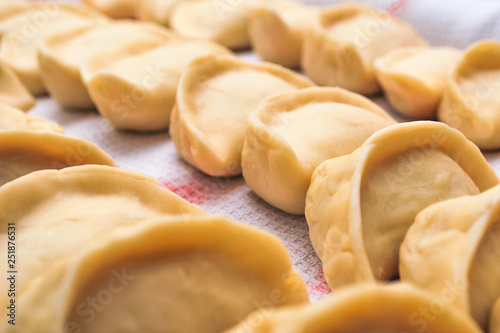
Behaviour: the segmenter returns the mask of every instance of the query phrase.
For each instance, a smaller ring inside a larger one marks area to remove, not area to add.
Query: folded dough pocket
[[[260,309],[266,311],[286,305],[309,302],[303,280],[292,270],[290,258],[283,244],[271,234],[219,217],[207,217],[184,216],[153,220],[144,225],[113,233],[91,246],[71,261],[42,280],[18,301],[24,305],[19,309],[17,326],[8,328],[6,332],[48,332],[61,333],[71,329],[81,332],[120,332],[219,333],[236,324],[254,311]]]
[[[493,306],[500,298],[500,237],[500,185],[476,196],[464,197],[446,201],[430,206],[418,215],[415,222],[408,232],[401,248],[401,256],[400,271],[402,279],[447,297],[450,302],[470,313],[481,327],[487,331],[490,320],[492,326],[497,326],[498,307]]]
[[[490,333],[500,333],[500,297],[496,302],[491,313],[491,317],[490,321],[489,330]]]
[[[366,141],[363,146],[351,154],[324,162],[314,171],[306,202],[306,216],[309,226],[312,243],[322,262],[326,278],[331,288],[357,283],[391,279],[398,274],[399,249],[407,231],[419,212],[431,204],[455,197],[478,194],[498,184],[499,179],[476,146],[465,138],[461,133],[441,123],[421,121],[390,126],[377,132]]]
[[[486,40],[470,46],[465,52],[458,65],[448,77],[448,81],[438,113],[439,119],[464,133],[468,139],[472,141],[482,149],[500,149],[500,41]]]
[[[427,48],[419,47],[407,47],[397,49],[376,60],[374,64],[377,79],[390,103],[397,111],[408,117],[418,119],[435,119],[438,107],[446,85],[448,76],[461,57],[461,51],[457,49],[446,47]]]
[[[239,0],[233,3],[217,0],[198,0],[194,1],[180,1],[172,8],[168,19],[170,27],[182,36],[190,38],[211,40],[232,49],[244,49],[249,47],[250,43],[248,33],[248,25],[251,9],[261,3],[261,0]]]
[[[74,255],[102,238],[106,238],[114,230],[146,223],[145,221],[151,218],[185,214],[204,215],[204,211],[158,185],[155,180],[143,174],[112,167],[90,165],[67,168],[59,171],[49,170],[35,172],[11,182],[0,188],[0,240],[6,243],[8,223],[15,223],[16,230],[17,256],[22,259],[17,264],[19,275],[17,281],[17,291],[19,296],[23,296],[37,280],[57,267],[71,261]],[[0,296],[1,309],[8,300],[6,294]],[[1,261],[0,268],[2,272],[7,272],[6,261]],[[1,247],[0,253],[7,257],[7,247]],[[7,288],[7,279],[1,279],[0,286]],[[53,332],[49,329],[40,331]]]
[[[185,160],[200,170],[210,175],[217,176],[231,176],[241,174],[241,155],[245,134],[245,124],[248,116],[259,104],[262,100],[274,94],[314,86],[307,78],[281,67],[270,64],[255,64],[239,60],[233,57],[209,55],[195,60],[190,64],[181,77],[177,91],[176,102],[171,118],[170,133],[178,151]]]
[[[69,29],[80,27],[93,22],[100,21],[104,19],[88,8],[83,6],[67,4],[58,4],[46,2],[41,2],[37,3],[31,3],[22,10],[11,10],[9,15],[4,15],[0,18],[6,21],[6,27],[0,43],[0,60],[3,64],[7,64],[18,76],[23,83],[30,91],[33,95],[43,95],[46,91],[41,78],[40,69],[38,61],[38,45],[43,38],[48,35]]]
[[[45,132],[47,126],[55,126],[52,124],[37,118],[29,120],[30,124],[34,121],[33,125],[45,131],[34,131],[27,129],[19,129],[0,131],[0,186],[20,177],[35,171],[47,169],[62,169],[68,167],[90,164],[116,166],[116,164],[110,156],[94,144],[88,141],[78,138],[55,133]]]
[[[31,4],[27,1],[23,0],[13,0],[9,1],[4,1],[0,2],[0,36],[6,31],[11,23],[9,19],[10,15],[15,15],[24,11],[30,8]]]
[[[86,62],[82,68],[82,75],[83,81],[91,97],[101,114],[117,128],[122,129],[141,131],[151,131],[164,129],[168,127],[178,85],[181,74],[194,59],[211,54],[231,55],[229,50],[217,44],[207,41],[192,41],[172,40],[167,42],[147,48],[133,44],[124,45],[107,52],[100,52]]]
[[[397,333],[403,332],[410,333],[419,333],[423,332],[442,333],[458,332],[469,333],[481,333],[480,329],[467,314],[438,299],[432,294],[408,284],[396,283],[387,285],[365,285],[346,289],[332,295],[316,304],[286,309],[278,309],[270,313],[254,312],[248,319],[225,333],[323,333],[327,332],[342,333],[374,332]]]
[[[185,0],[138,0],[137,12],[136,14],[139,19],[143,21],[149,21],[157,23],[166,26],[170,26],[170,16],[175,6],[184,1]]]
[[[12,70],[6,66],[0,63],[0,102],[7,104],[20,109],[24,111],[27,111],[34,107],[36,103],[36,101],[27,88],[23,84]]]
[[[250,16],[249,27],[249,35],[253,50],[260,55],[263,60],[279,64],[291,68],[297,68],[300,64],[300,57],[304,38],[307,31],[312,24],[313,20],[317,20],[319,9],[312,6],[308,6],[292,1],[284,1],[283,3],[278,2],[275,8],[271,8],[265,5],[252,9]]]
[[[95,55],[123,45],[133,45],[137,48],[142,47],[146,48],[168,41],[172,36],[167,29],[150,23],[121,20],[104,23],[93,23],[82,27],[67,29],[51,34],[43,39],[39,46],[39,60],[42,78],[46,87],[52,98],[56,100],[61,106],[71,108],[92,108],[94,105],[89,96],[87,91],[82,82],[80,68],[86,60]]]
[[[21,110],[3,103],[4,102],[0,102],[0,131],[21,129],[41,131],[51,132],[58,133],[63,133],[63,129],[56,123],[41,117],[34,116],[28,115]]]
[[[402,21],[386,12],[379,11],[360,5],[339,5],[331,8],[322,10],[319,15],[319,20],[315,20],[305,39],[301,61],[305,73],[320,85],[339,86],[363,94],[372,94],[377,92],[381,89],[375,79],[373,64],[375,60],[395,48],[407,46],[422,46],[427,45],[411,27]]]
[[[98,10],[108,16],[115,19],[128,18],[134,18],[136,15],[137,8],[141,0],[83,0],[83,2],[92,7]]]
[[[253,191],[272,205],[290,213],[304,214],[306,194],[313,171],[321,163],[331,158],[349,154],[361,146],[367,138],[380,129],[396,122],[382,109],[365,97],[340,88],[308,88],[275,95],[263,101],[256,110],[251,113],[247,121],[245,141],[242,156],[242,171],[246,182]]]

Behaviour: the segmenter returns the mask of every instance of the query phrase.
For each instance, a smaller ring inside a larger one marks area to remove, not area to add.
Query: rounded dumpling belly
[[[473,181],[457,163],[441,151],[435,150],[411,150],[383,161],[372,168],[372,172],[365,176],[361,191],[361,207],[363,236],[365,248],[369,261],[376,278],[385,280],[390,279],[397,275],[398,269],[399,248],[409,228],[413,223],[416,216],[420,211],[434,203],[461,196],[479,194],[479,190]]]

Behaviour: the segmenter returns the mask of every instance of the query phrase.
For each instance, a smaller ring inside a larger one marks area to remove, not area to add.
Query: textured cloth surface
[[[156,178],[165,187],[173,191],[191,202],[199,205],[210,213],[223,215],[271,232],[280,238],[288,248],[295,267],[306,281],[311,299],[315,302],[329,292],[322,273],[321,264],[314,251],[309,240],[307,225],[304,216],[292,216],[270,206],[255,195],[245,184],[241,177],[227,178],[216,178],[204,175],[183,161],[177,153],[173,143],[166,132],[151,134],[140,134],[116,131],[94,111],[73,111],[61,109],[51,98],[42,98],[30,114],[44,116],[60,123],[65,128],[66,134],[84,138],[97,144],[112,156],[121,167],[142,172]],[[494,0],[427,0],[381,1],[365,1],[381,8],[386,8],[410,22],[427,39],[434,45],[451,45],[463,47],[480,38],[487,37],[500,39],[500,1]],[[491,153],[486,156],[499,174],[500,168],[500,153]],[[249,61],[259,61],[258,56],[248,53],[241,56]],[[375,101],[387,108],[382,97],[376,97]],[[321,4],[333,4],[327,0],[322,0]]]

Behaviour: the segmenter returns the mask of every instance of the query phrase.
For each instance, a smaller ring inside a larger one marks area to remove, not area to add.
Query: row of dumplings
[[[17,89],[17,93],[7,92],[8,96],[15,96],[14,105],[24,109],[29,108],[33,102],[8,70],[13,67],[21,80],[36,95],[46,90],[63,106],[73,108],[90,108],[96,105],[102,115],[117,128],[140,131],[153,131],[167,128],[172,120],[170,131],[180,153],[186,160],[208,174],[220,176],[241,174],[244,121],[264,97],[291,89],[310,87],[313,83],[285,69],[263,65],[256,66],[234,59],[231,71],[214,63],[231,63],[229,59],[214,59],[220,57],[231,57],[231,51],[210,41],[188,40],[175,36],[167,30],[152,24],[127,21],[109,21],[88,9],[76,6],[61,6],[38,37],[20,47],[16,37],[24,19],[34,13],[48,12],[47,4],[13,3],[2,10],[3,50],[12,50],[2,59],[4,78],[12,83],[10,90]],[[322,30],[310,41],[316,41],[315,46],[307,47],[311,65],[318,69],[303,68],[317,82],[342,86],[365,93],[376,92],[379,82],[385,87],[389,99],[396,108],[406,113],[423,112],[426,118],[433,118],[441,98],[440,119],[465,133],[468,138],[484,149],[498,148],[500,138],[495,113],[498,106],[498,66],[495,55],[500,48],[499,42],[484,42],[474,45],[465,54],[451,77],[446,75],[461,56],[459,51],[447,48],[426,48],[413,31],[396,19],[364,7],[342,6],[321,11]],[[368,26],[371,21],[380,24],[378,31],[362,45],[355,35],[359,27]],[[290,212],[301,213],[303,204],[294,208],[278,207]],[[55,32],[59,26],[72,22],[64,32]],[[327,82],[316,75],[315,72],[337,82]],[[254,76],[246,68],[267,74]],[[340,155],[323,153],[323,159]],[[217,67],[208,74],[202,68]],[[211,76],[205,80],[198,80],[198,75]],[[308,181],[302,181],[300,196]],[[356,17],[349,25],[345,17]],[[285,81],[279,84],[272,77]],[[351,146],[360,146],[355,139]],[[407,48],[397,48],[405,45],[415,45]],[[222,93],[211,95],[214,89]],[[312,163],[311,170],[320,163]],[[284,138],[297,141],[301,138]],[[378,57],[392,48],[385,56]],[[373,122],[372,127],[381,126]],[[246,96],[241,98],[242,90]]]
[[[0,295],[1,316],[0,332],[104,332],[109,331],[132,332],[222,332],[239,322],[254,311],[272,304],[276,308],[310,303],[303,279],[292,269],[290,257],[282,243],[272,235],[217,216],[211,216],[161,186],[153,179],[141,173],[119,169],[113,159],[96,146],[80,139],[62,135],[62,129],[55,124],[32,116],[5,104],[0,104],[0,240],[3,245],[9,240],[16,244],[15,268],[20,274],[1,279],[0,288],[9,292]],[[6,260],[1,260],[0,267],[1,272],[13,271]],[[6,257],[10,248],[2,245],[0,252]]]
[[[482,149],[495,149],[500,147],[499,121],[495,111],[499,108],[500,66],[498,54],[500,43],[496,41],[481,41],[465,51],[444,47],[430,47],[407,25],[395,17],[363,6],[343,5],[321,10],[280,0],[266,4],[243,1],[233,11],[244,10],[261,18],[260,23],[251,24],[246,21],[254,41],[253,46],[263,59],[294,67],[279,59],[299,58],[305,73],[320,85],[337,86],[363,94],[373,94],[383,88],[390,102],[396,110],[412,118],[423,119],[439,119],[462,132]],[[46,3],[31,4],[16,1],[0,6],[1,64],[13,70],[28,89],[35,95],[43,94],[47,90],[62,106],[72,108],[91,108],[95,106],[116,128],[140,131],[153,131],[168,128],[181,76],[188,69],[191,61],[207,55],[228,56],[233,54],[227,49],[208,40],[221,43],[217,39],[178,31],[174,33],[157,25],[130,21],[112,21],[86,7],[70,5],[58,5],[56,10]],[[33,38],[23,39],[23,28],[41,14],[47,15],[47,21],[37,29]],[[148,3],[158,7],[152,12],[163,13],[168,6],[198,5],[206,0],[181,3],[154,1]],[[25,109],[32,105],[33,100],[26,96],[16,106]],[[101,4],[90,1],[98,9],[110,4],[116,7],[127,6],[118,2],[106,2]],[[192,10],[184,21],[202,24]],[[224,19],[220,18],[217,27],[224,27]],[[305,40],[298,42],[291,41],[290,36]],[[235,31],[227,27],[231,36],[235,36]],[[235,85],[240,84],[239,78],[235,78]],[[289,23],[279,23],[280,19]]]
[[[336,6],[330,9],[323,9],[288,1],[276,1],[265,3],[258,1],[241,1],[235,4],[212,0],[179,2],[181,1],[161,1],[143,2],[140,6],[153,15],[138,15],[143,19],[169,26],[183,36],[213,40],[233,49],[251,46],[265,60],[293,68],[301,66],[306,74],[320,85],[338,86],[363,94],[373,94],[383,89],[393,107],[403,115],[418,119],[439,119],[465,133],[467,137],[484,149],[496,149],[500,147],[500,140],[498,120],[493,111],[499,107],[500,64],[498,60],[499,44],[494,41],[488,41],[472,46],[464,53],[457,49],[446,47],[431,47],[409,26],[395,17],[366,7],[349,5]],[[216,33],[231,36],[249,34],[245,43],[236,45],[226,42]],[[98,1],[87,1],[101,10]],[[246,28],[230,26],[237,22]],[[119,6],[120,0],[113,4]]]
[[[500,313],[497,262],[500,257],[496,211],[499,180],[476,146],[455,130],[439,123],[421,122],[399,125],[384,111],[361,95],[339,88],[316,88],[309,80],[293,72],[268,64],[249,64],[231,56],[228,50],[209,42],[181,40],[163,28],[144,23],[112,22],[92,13],[88,22],[44,39],[38,48],[40,77],[53,97],[64,106],[84,108],[96,104],[103,115],[119,128],[150,130],[167,127],[169,120],[172,138],[183,158],[206,173],[219,176],[243,174],[250,187],[265,200],[287,212],[306,215],[314,247],[322,261],[327,282],[333,290],[355,284],[389,280],[397,275],[412,285],[362,287],[340,293],[320,305],[273,312],[264,316],[257,308],[270,299],[274,305],[306,302],[307,298],[302,280],[290,269],[289,258],[280,260],[267,253],[269,244],[259,246],[249,229],[236,232],[233,223],[212,217],[213,230],[190,215],[204,214],[145,177],[114,168],[91,166],[68,168],[61,171],[40,171],[15,179],[34,170],[70,166],[71,150],[58,153],[56,164],[45,148],[36,154],[25,153],[13,144],[37,137],[27,145],[40,148],[40,143],[53,136],[67,150],[69,137],[42,132],[34,134],[25,130],[5,131],[8,161],[3,189],[5,206],[3,224],[14,220],[19,229],[19,251],[27,251],[20,288],[23,303],[30,311],[19,316],[20,331],[76,331],[86,326],[92,333],[105,330],[194,331],[220,332],[241,321],[254,310],[258,311],[241,324],[240,331],[271,329],[286,331],[362,330],[364,325],[379,325],[397,330],[419,331],[429,325],[437,331],[479,331],[478,327],[497,333]],[[495,87],[495,63],[473,55],[479,49],[490,55],[494,42],[475,45],[464,57],[475,66],[467,66],[461,85],[476,93],[481,83],[478,99],[491,107],[492,94],[483,90]],[[145,100],[152,111],[167,105],[173,117],[147,119],[133,111]],[[358,58],[359,82],[373,88],[372,70],[360,65],[374,52],[367,46]],[[30,128],[33,119],[6,108],[6,127]],[[98,151],[97,161],[88,162],[80,155],[79,163],[114,165],[97,147],[78,142],[74,149],[78,152]],[[134,223],[176,214],[190,214],[179,221],[145,222],[139,227]],[[145,93],[165,84],[168,100],[159,101]],[[387,308],[381,317],[378,303],[397,299],[406,307]],[[128,292],[115,293],[112,281],[128,286],[137,276],[138,280]],[[410,30],[392,29],[394,41],[407,40]],[[435,308],[436,296],[421,291],[415,285],[441,295],[453,293]],[[344,27],[332,26],[331,33],[346,36],[357,31]],[[124,174],[141,185],[128,192],[124,188]],[[168,71],[156,66],[157,59],[176,59]],[[94,295],[101,309],[94,321],[89,301]],[[418,317],[421,307],[438,314],[438,320]],[[344,311],[365,320],[353,325],[347,316],[330,316]],[[102,239],[86,253],[79,250],[93,238]],[[172,320],[144,320],[153,313],[164,319],[166,311]],[[339,55],[357,59],[351,47]],[[458,103],[461,99],[444,97],[443,105]],[[123,223],[124,229],[109,237],[110,230]],[[174,44],[176,58],[162,49]],[[53,124],[42,122],[56,132],[61,131]],[[197,311],[199,321],[192,321],[194,307]],[[477,324],[458,310],[469,312]],[[109,308],[110,298],[121,298]],[[240,276],[256,278],[242,283]],[[215,305],[199,307],[210,299]],[[353,14],[343,8],[339,16]],[[352,80],[353,76],[339,75],[340,79]],[[368,17],[353,15],[363,23]],[[173,246],[173,256],[163,256]],[[201,287],[208,278],[211,288]],[[150,73],[145,78],[137,68]],[[157,245],[142,249],[144,243]]]
[[[56,125],[27,115],[6,105],[2,111],[4,128],[0,133],[2,168],[0,198],[4,233],[0,237],[7,239],[8,223],[15,221],[19,256],[24,258],[17,266],[22,273],[16,285],[23,308],[19,313],[17,328],[7,327],[7,332],[40,332],[93,331],[115,328],[123,332],[135,328],[161,332],[168,329],[174,332],[196,331],[219,332],[239,322],[234,332],[246,332],[270,326],[276,330],[293,327],[296,332],[333,328],[347,331],[375,325],[400,330],[443,325],[448,331],[460,327],[468,332],[480,331],[464,311],[471,313],[478,325],[496,333],[500,274],[495,264],[500,256],[497,210],[500,205],[499,180],[478,149],[459,132],[439,123],[426,122],[392,125],[376,133],[352,154],[328,160],[316,169],[307,197],[306,215],[313,245],[323,263],[326,280],[336,295],[313,307],[303,305],[293,309],[279,310],[280,306],[308,302],[303,280],[291,270],[288,257],[279,283],[262,286],[262,275],[249,282],[248,275],[270,271],[247,264],[243,272],[237,273],[206,254],[207,246],[224,244],[233,261],[221,260],[226,265],[249,261],[263,265],[274,259],[267,243],[259,247],[257,238],[245,241],[248,233],[262,233],[241,225],[239,232],[232,230],[234,223],[213,217],[197,220],[204,212],[162,188],[152,178],[133,172],[114,168],[115,162],[97,147],[80,139],[63,136]],[[438,295],[453,295],[436,302],[438,318],[429,324],[417,310],[437,301],[430,291]],[[212,312],[197,311],[199,321],[192,321],[192,308],[209,300],[220,318],[221,309],[232,309],[214,323]],[[203,254],[190,253],[178,259],[178,240],[185,240]],[[365,285],[390,279],[399,274],[404,283],[397,286]],[[115,296],[114,290],[124,290],[138,276],[139,285],[127,292],[115,294],[119,305],[107,305]],[[157,321],[143,321],[151,311],[146,303],[162,310]],[[351,311],[362,317],[355,328],[342,314]],[[396,305],[396,309],[388,308],[382,316],[376,311],[380,301]],[[92,299],[106,312],[92,312]],[[228,274],[217,274],[209,269],[212,265]],[[169,257],[168,246],[174,246],[174,258]],[[176,219],[164,215],[187,215]],[[274,260],[269,267],[282,267]],[[232,302],[233,295],[239,295],[239,302]],[[146,254],[141,249],[142,244],[148,244]],[[255,310],[246,321],[239,321]],[[345,287],[363,285],[338,292]],[[458,198],[433,205],[448,198]],[[263,306],[260,310],[247,304]],[[2,282],[8,290],[9,280]],[[393,318],[410,318],[401,322]],[[4,295],[7,314],[8,298]],[[369,316],[377,314],[377,322]],[[8,270],[3,261],[0,268]],[[192,281],[193,276],[204,278]],[[186,280],[187,286],[177,282]]]
[[[500,257],[500,219],[497,214],[499,207],[499,179],[478,148],[458,131],[442,123],[426,121],[392,125],[377,132],[365,141],[362,146],[351,154],[331,159],[323,163],[314,171],[306,199],[306,217],[313,246],[321,260],[326,280],[333,291],[359,284],[386,282],[396,278],[434,292],[443,303],[451,304],[471,314],[481,328],[490,332],[497,332],[490,321],[495,319],[494,304],[500,300],[500,271],[497,264]]]
[[[483,197],[462,197],[459,205],[468,208],[455,227],[442,221],[450,211],[446,206],[458,206],[454,199],[433,206],[420,215],[409,234],[422,241],[453,231],[467,233],[461,237],[444,237],[452,244],[438,256],[412,256],[407,281],[388,284],[365,284],[339,291],[315,305],[310,306],[304,281],[293,269],[286,249],[275,236],[219,216],[211,216],[162,187],[153,179],[140,173],[103,165],[83,165],[57,170],[43,170],[30,173],[0,187],[1,239],[7,241],[7,230],[15,229],[19,272],[15,282],[17,304],[16,325],[0,322],[2,332],[145,332],[268,332],[349,332],[376,329],[392,332],[419,332],[423,330],[435,332],[482,332],[467,313],[469,296],[475,317],[491,317],[490,332],[499,332],[500,304],[486,316],[486,307],[490,310],[493,296],[483,283],[490,281],[491,273],[475,266],[477,276],[469,277],[467,267],[463,267],[463,254],[479,246],[478,254],[466,256],[472,265],[491,264],[491,248],[499,234],[496,230],[483,242],[478,238],[494,225],[498,203],[498,187],[483,193],[492,201],[485,201]],[[437,268],[442,270],[443,285],[436,284],[434,289],[425,284],[430,275],[422,273]],[[1,293],[2,316],[8,318],[12,307],[7,294]],[[12,281],[2,278],[0,287],[7,291]],[[431,292],[441,292],[441,288],[457,288],[444,290],[450,299]],[[428,217],[437,227],[428,232]],[[0,261],[0,270],[7,271],[6,261]],[[457,256],[459,260],[449,260],[445,254]],[[468,294],[472,286],[481,291]],[[0,251],[6,256],[8,248],[2,247]],[[433,252],[432,248],[425,246],[425,252]],[[479,219],[478,228],[471,225]]]
[[[92,332],[115,326],[124,331],[137,327],[161,331],[201,331],[210,322],[210,332],[218,332],[237,323],[253,310],[258,311],[235,328],[237,333],[270,325],[278,330],[293,323],[298,332],[329,327],[353,329],[343,316],[329,318],[332,313],[356,310],[359,317],[377,313],[375,303],[395,299],[410,305],[399,316],[437,301],[439,319],[434,325],[446,325],[447,329],[465,324],[471,332],[480,331],[465,313],[469,313],[481,328],[496,333],[500,302],[499,237],[500,181],[477,147],[456,130],[434,121],[391,125],[370,136],[354,153],[325,161],[315,170],[307,193],[306,216],[313,246],[322,261],[327,282],[336,295],[313,308],[302,306],[262,317],[262,309],[248,307],[248,303],[277,307],[287,304],[308,302],[303,280],[290,269],[289,258],[278,289],[262,285],[262,275],[252,282],[242,278],[253,272],[269,272],[252,266],[240,276],[230,267],[223,276],[210,271],[197,272],[216,264],[200,244],[226,244],[238,265],[247,260],[261,264],[272,258],[269,244],[262,245],[262,255],[255,255],[259,247],[255,238],[243,243],[246,234],[258,231],[242,226],[241,234],[225,230],[234,223],[215,217],[207,218],[220,235],[204,228],[208,221],[197,221],[204,212],[161,187],[149,177],[117,168],[113,160],[96,146],[83,140],[62,135],[56,124],[25,115],[22,111],[4,105],[1,124],[7,124],[0,133],[1,151],[0,199],[4,232],[0,237],[7,240],[8,223],[15,223],[19,257],[25,258],[16,266],[22,271],[16,286],[24,309],[19,317],[19,332],[39,332],[40,326],[51,332],[86,330]],[[202,258],[187,256],[185,267],[176,259],[166,259],[165,267],[153,261],[150,268],[138,254],[159,257],[158,252],[142,253],[141,244],[173,245],[177,256],[176,240],[192,239],[183,234],[197,234],[190,245],[203,252]],[[122,296],[119,307],[108,307],[105,314],[94,315],[87,300],[97,299],[100,307],[116,295],[102,286],[118,279],[143,275],[140,285]],[[212,322],[213,313],[200,311],[200,321],[188,326],[182,316],[193,316],[178,310],[180,297],[187,309],[211,299],[218,314],[221,308],[231,308],[222,321]],[[400,322],[393,319],[395,308],[387,312],[376,324],[401,329],[422,327],[416,319]],[[157,305],[175,319],[149,324],[143,321],[149,309],[143,303]],[[400,275],[402,286],[365,285],[389,280]],[[226,299],[240,292],[243,288],[247,296],[234,304]],[[213,277],[215,286],[206,290],[207,276]],[[372,321],[367,318],[358,322],[360,329]],[[164,215],[187,215],[177,220]],[[230,240],[237,241],[241,249],[235,249]],[[202,282],[187,278],[202,275]],[[187,279],[187,287],[174,282]],[[129,318],[118,323],[109,318]],[[68,299],[61,309],[60,299]],[[177,235],[177,228],[188,229]],[[97,265],[103,269],[84,269]],[[165,299],[171,300],[173,305],[164,304]],[[97,247],[86,248],[91,241]],[[178,269],[184,273],[171,276]],[[9,280],[2,282],[8,290]],[[248,259],[241,254],[248,250]],[[0,268],[8,270],[3,261]]]
[[[1,181],[17,173],[0,187],[1,241],[6,244],[11,227],[15,229],[19,272],[15,285],[19,306],[16,326],[1,322],[3,332],[99,332],[104,331],[147,332],[261,332],[264,328],[271,332],[353,332],[375,327],[392,331],[419,332],[423,329],[439,332],[499,332],[500,308],[499,268],[500,245],[500,182],[477,148],[459,132],[439,123],[416,122],[387,127],[368,139],[361,149],[350,155],[328,160],[315,171],[308,195],[306,214],[314,247],[323,262],[326,280],[336,294],[310,307],[304,281],[292,268],[290,258],[283,245],[272,235],[220,217],[212,216],[160,186],[154,179],[139,173],[117,168],[113,160],[97,147],[82,140],[44,131],[39,125],[31,129],[0,130],[2,153]],[[71,151],[78,156],[79,166],[62,165]],[[5,292],[0,298],[6,317],[10,312],[9,297]],[[380,283],[399,275],[402,281],[384,285]],[[0,287],[7,291],[12,282],[3,278]],[[0,270],[7,271],[7,261],[0,261]],[[7,256],[8,247],[1,247],[0,252]],[[39,171],[21,170],[27,165]]]
[[[144,0],[83,0],[83,2],[114,19],[133,18],[153,22],[170,28],[178,34],[191,38],[211,40],[232,49],[246,49],[250,47],[256,48],[265,55],[266,60],[283,60],[283,65],[290,67],[295,67],[299,64],[298,57],[302,40],[302,34],[320,8],[313,6],[306,6],[297,1],[281,0],[265,1],[261,0],[215,1],[211,0],[193,1],[169,0],[156,0],[152,1]],[[273,45],[276,41],[281,45]]]

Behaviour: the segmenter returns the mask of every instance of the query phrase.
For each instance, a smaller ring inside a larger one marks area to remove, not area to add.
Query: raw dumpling
[[[172,9],[169,18],[171,28],[183,36],[193,38],[211,40],[232,49],[244,49],[249,47],[250,43],[248,33],[248,23],[251,9],[263,2],[262,0],[240,0],[236,2],[216,0],[198,0],[194,1],[181,1]]]
[[[304,72],[320,85],[339,86],[363,94],[372,94],[377,92],[381,89],[375,79],[373,64],[375,60],[395,48],[406,46],[422,46],[427,45],[411,27],[390,14],[359,5],[339,5],[329,9],[322,10],[306,36],[301,60]]]
[[[481,333],[480,329],[467,314],[437,298],[433,294],[417,288],[409,284],[394,283],[385,286],[381,285],[368,285],[355,287],[336,293],[317,304],[285,309],[279,309],[269,312],[257,311],[236,327],[225,332],[228,333],[324,333],[328,332],[341,333],[379,332],[390,333],[420,333],[424,332],[441,333],[459,332],[464,333]]]
[[[145,21],[149,21],[157,23],[161,25],[170,26],[170,16],[175,6],[184,1],[191,1],[189,0],[139,0],[138,8],[137,13],[138,18]]]
[[[0,1],[0,37],[8,28],[10,24],[9,17],[16,14],[16,13],[21,12],[29,8],[33,4],[25,0],[11,0],[7,1]]]
[[[0,241],[6,245],[8,223],[14,223],[16,231],[17,257],[23,259],[16,262],[16,268],[20,273],[17,277],[16,286],[18,299],[24,297],[33,285],[36,292],[45,292],[38,289],[37,284],[44,275],[49,275],[62,266],[74,261],[74,255],[108,237],[114,230],[145,224],[151,218],[188,214],[205,215],[204,211],[158,185],[155,180],[143,174],[112,167],[88,165],[58,170],[47,170],[34,172],[0,187]],[[1,309],[6,309],[7,294],[3,292],[0,296]],[[7,247],[0,247],[0,254],[7,258]],[[7,260],[0,262],[1,271],[6,272]],[[1,278],[0,285],[6,291],[8,281]],[[18,328],[24,333],[22,319],[18,318]],[[55,330],[39,328],[38,332],[56,332]],[[21,310],[18,315],[27,314],[32,311]],[[139,253],[141,248],[136,248],[134,252]],[[55,282],[55,276],[49,281]],[[63,300],[56,297],[57,302]]]
[[[29,91],[22,83],[14,72],[4,65],[0,63],[0,102],[7,104],[22,110],[27,111],[33,107],[36,103],[36,101]]]
[[[459,198],[443,202],[430,206],[418,215],[413,225],[408,232],[401,248],[401,258],[400,271],[402,280],[410,282],[441,295],[446,291],[449,302],[470,313],[481,327],[487,331],[488,326],[495,302],[500,298],[500,260],[500,185],[479,195]]]
[[[0,186],[20,177],[35,171],[46,169],[60,169],[68,167],[89,164],[95,164],[113,166],[117,166],[111,157],[94,144],[85,140],[78,138],[54,133],[28,130],[6,130],[0,132]]]
[[[137,48],[142,47],[146,48],[168,40],[173,37],[168,30],[151,23],[128,21],[114,21],[109,23],[92,24],[82,28],[67,29],[44,38],[40,44],[39,57],[42,78],[49,93],[61,106],[71,108],[92,108],[94,105],[89,96],[87,91],[82,82],[80,68],[87,59],[99,53],[125,45],[133,45]]]
[[[491,318],[489,328],[489,332],[492,333],[500,333],[500,297],[496,302],[491,313]]]
[[[136,16],[136,12],[139,0],[84,0],[85,3],[92,7],[93,7],[108,16],[112,18],[118,19],[125,18],[133,18]]]
[[[183,74],[179,83],[176,100],[176,104],[172,113],[170,128],[170,133],[178,151],[185,160],[200,170],[210,175],[217,176],[231,176],[241,174],[241,155],[245,134],[245,123],[250,112],[254,110],[262,100],[274,94],[314,86],[308,79],[289,70],[270,64],[254,64],[231,57],[210,55],[196,60],[190,64]]]
[[[388,280],[397,276],[400,246],[416,215],[431,204],[455,197],[478,194],[500,183],[499,179],[478,148],[459,132],[442,123],[426,121],[392,125],[375,133],[357,150],[351,154],[326,161],[315,170],[306,198],[306,217],[309,225],[311,241],[322,262],[326,280],[332,289],[352,284]]]
[[[100,113],[118,129],[123,129],[141,131],[150,131],[166,129],[169,124],[171,111],[174,105],[177,87],[181,74],[191,61],[199,57],[211,54],[230,54],[230,50],[209,41],[189,41],[173,40],[149,49],[130,44],[107,52],[99,52],[82,67],[82,77],[92,99],[95,103]]]
[[[397,49],[388,53],[375,61],[375,68],[376,76],[390,103],[395,110],[408,117],[416,119],[434,119],[447,82],[447,77],[461,57],[461,51],[457,49],[446,47],[427,48],[415,47]]]
[[[468,48],[457,66],[448,78],[448,82],[438,114],[440,120],[464,133],[467,138],[475,143],[482,149],[500,149],[500,41],[481,41]]]
[[[40,70],[38,62],[38,45],[44,37],[56,32],[86,25],[103,19],[94,12],[85,7],[77,5],[45,3],[33,3],[24,10],[11,13],[7,18],[9,22],[3,35],[0,44],[0,61],[4,64],[9,66],[18,76],[23,83],[30,91],[35,96],[42,95],[46,92],[40,76]]]
[[[308,88],[272,96],[261,103],[257,109],[250,114],[246,127],[246,137],[242,155],[242,170],[246,183],[259,196],[272,205],[289,213],[304,214],[306,193],[309,186],[312,173],[319,164],[331,158],[349,154],[361,146],[366,139],[378,130],[396,122],[382,109],[365,97],[340,88]]]
[[[287,67],[294,68],[299,67],[303,41],[306,33],[318,15],[319,9],[315,7],[302,5],[303,4],[292,2],[282,2],[274,8],[268,6],[264,6],[253,9],[250,14],[249,31],[250,40],[254,51],[258,53],[263,60],[280,64]]]
[[[59,133],[63,133],[63,129],[56,123],[40,117],[27,115],[26,113],[21,110],[0,102],[0,131],[9,130],[23,129]]]
[[[142,224],[112,233],[108,237],[99,239],[91,243],[69,262],[37,282],[19,300],[24,310],[19,312],[17,325],[8,327],[6,333],[20,332],[25,333],[51,332],[56,333],[77,332],[180,333],[192,332],[201,333],[219,333],[234,325],[254,311],[309,302],[304,281],[293,271],[290,258],[283,244],[271,234],[219,217],[187,215],[146,221]]]

